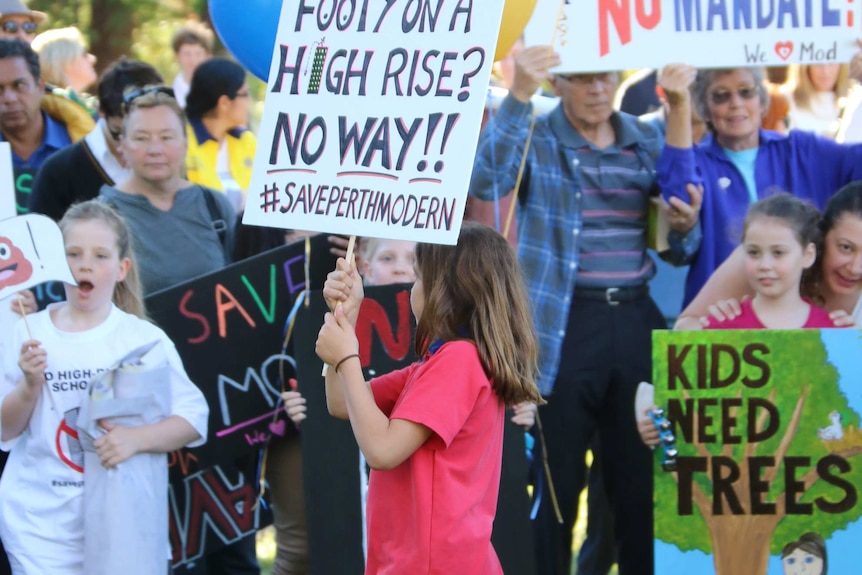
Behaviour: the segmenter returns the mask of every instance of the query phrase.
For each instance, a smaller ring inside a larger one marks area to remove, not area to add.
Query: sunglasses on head
[[[164,94],[172,98],[176,98],[173,89],[167,86],[161,85],[157,85],[155,86],[146,86],[129,92],[123,96],[123,103],[124,113],[128,113],[128,110],[135,100],[149,94]]]
[[[6,33],[11,34],[15,34],[18,32],[19,28],[28,34],[34,33],[37,29],[38,25],[33,22],[29,22],[19,23],[15,21],[7,21],[0,24],[0,28]]]
[[[734,91],[730,90],[718,90],[710,94],[710,99],[713,104],[718,105],[725,104],[730,101],[731,98]],[[750,100],[759,96],[757,86],[744,86],[736,89],[735,91],[743,100]]]

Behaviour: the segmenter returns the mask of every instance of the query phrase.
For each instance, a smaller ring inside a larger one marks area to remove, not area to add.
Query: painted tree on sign
[[[656,537],[685,551],[696,549],[713,555],[716,575],[764,575],[770,554],[778,554],[786,543],[811,530],[826,538],[862,515],[857,486],[862,484],[862,435],[859,430],[859,415],[851,410],[838,385],[838,371],[830,363],[818,332],[717,331],[695,333],[656,332],[653,346],[657,403],[667,406],[668,416],[674,423],[680,457],[678,472],[657,475],[655,486]],[[844,436],[840,441],[821,441],[817,430],[829,426],[831,412],[841,413]]]

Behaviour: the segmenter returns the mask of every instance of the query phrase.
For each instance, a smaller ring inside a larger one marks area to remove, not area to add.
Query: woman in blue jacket
[[[657,165],[658,180],[665,196],[671,203],[670,219],[687,219],[691,228],[686,236],[671,231],[669,239],[672,248],[691,264],[687,279],[683,306],[687,305],[714,271],[740,242],[743,217],[749,205],[775,191],[786,191],[807,200],[821,210],[834,192],[851,181],[862,179],[862,145],[842,145],[826,138],[802,131],[793,131],[786,135],[761,129],[761,119],[769,104],[762,68],[717,69],[697,71],[689,66],[674,63],[663,70],[660,81],[669,102],[666,143]],[[710,132],[696,147],[692,143],[690,121],[692,104],[708,124]],[[686,187],[689,183],[702,187],[702,196],[690,197]]]

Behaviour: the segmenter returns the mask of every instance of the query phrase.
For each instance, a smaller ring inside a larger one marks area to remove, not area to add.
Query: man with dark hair
[[[123,112],[123,94],[128,90],[152,84],[161,84],[163,79],[150,64],[122,57],[104,71],[98,84],[99,112],[101,116],[95,127],[84,139],[54,155],[46,161],[37,175],[32,190],[30,202],[30,210],[59,220],[71,204],[97,197],[102,184],[114,185],[126,179],[129,174],[118,148],[122,130]]]
[[[18,213],[26,212],[29,205],[30,184],[43,163],[54,153],[78,140],[94,127],[94,121],[77,103],[45,93],[45,86],[40,77],[40,66],[38,56],[27,43],[16,39],[0,39],[0,141],[7,141],[11,148]]]

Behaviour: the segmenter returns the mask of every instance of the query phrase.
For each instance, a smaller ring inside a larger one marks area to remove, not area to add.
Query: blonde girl
[[[156,424],[127,428],[104,421],[105,435],[96,440],[97,453],[104,468],[113,468],[138,453],[171,451],[184,446],[202,444],[206,436],[208,409],[200,390],[188,379],[175,348],[162,330],[145,320],[129,231],[121,217],[110,207],[95,200],[72,206],[61,221],[67,259],[77,285],[65,285],[66,300],[17,322],[3,363],[6,372],[0,386],[0,448],[12,451],[0,482],[0,533],[15,575],[83,575],[84,530],[81,504],[83,495],[83,454],[76,423],[91,378],[136,348],[156,340],[160,342],[171,370],[171,416]]]

